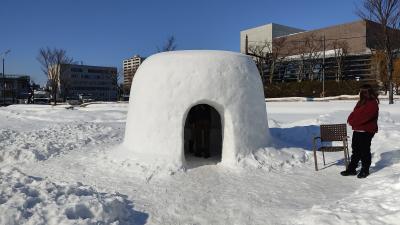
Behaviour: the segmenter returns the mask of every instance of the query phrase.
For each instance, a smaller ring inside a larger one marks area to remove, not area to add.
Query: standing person
[[[361,160],[362,166],[360,171],[357,176],[359,178],[366,178],[369,174],[369,168],[371,164],[371,151],[370,147],[372,138],[378,130],[378,125],[377,125],[379,110],[379,100],[376,93],[370,85],[366,84],[361,86],[359,96],[359,100],[356,105],[353,111],[349,116],[347,122],[351,125],[353,130],[352,145],[352,154],[350,163],[345,171],[341,171],[341,175],[346,176],[353,175],[357,175],[356,169],[360,160]]]

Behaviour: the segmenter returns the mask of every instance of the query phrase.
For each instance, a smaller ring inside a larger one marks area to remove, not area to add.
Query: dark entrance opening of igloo
[[[188,164],[193,167],[210,164],[215,164],[221,161],[222,153],[222,139],[221,118],[216,109],[206,104],[200,104],[192,107],[189,112],[186,118],[184,130],[184,149],[185,159]]]

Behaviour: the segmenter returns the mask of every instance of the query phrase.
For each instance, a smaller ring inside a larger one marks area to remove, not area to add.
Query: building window
[[[71,71],[74,72],[82,72],[84,71],[80,68],[71,68]]]

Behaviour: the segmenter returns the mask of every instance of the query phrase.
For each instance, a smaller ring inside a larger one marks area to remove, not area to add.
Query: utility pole
[[[245,54],[248,55],[248,36],[246,33],[245,42]]]
[[[4,56],[2,59],[2,67],[3,83],[3,90],[2,92],[3,104],[1,105],[5,106],[5,87],[6,87],[5,83],[5,79],[4,64]]]
[[[323,55],[322,72],[322,97],[325,97],[325,58],[326,44],[325,46],[326,39],[324,34],[323,39]]]
[[[6,86],[5,79],[5,70],[4,66],[5,62],[5,56],[12,50],[8,50],[1,54],[2,56],[3,54],[2,58],[2,67],[3,83],[3,91],[2,95],[3,99],[3,104],[1,104],[5,106],[5,90]]]

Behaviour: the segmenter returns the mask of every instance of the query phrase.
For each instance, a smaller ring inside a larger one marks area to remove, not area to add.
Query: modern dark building
[[[382,30],[380,24],[367,20],[361,20],[353,22],[309,31],[302,31],[295,33],[279,35],[272,38],[271,44],[274,51],[279,50],[280,60],[276,64],[273,71],[274,76],[272,80],[283,81],[310,79],[321,79],[323,64],[325,67],[325,79],[376,80],[377,74],[373,59],[373,52],[384,49],[381,43],[382,37]],[[400,30],[390,29],[393,49],[400,49]],[[251,55],[248,46],[259,42],[260,36],[257,37],[257,42],[252,41],[251,31],[247,33],[248,42],[240,45],[242,53]],[[264,76],[268,77],[271,72],[269,66],[264,67]],[[243,37],[243,32],[241,32],[241,40],[246,41]],[[265,40],[270,39],[266,35]]]
[[[25,101],[25,100],[29,98],[30,88],[30,77],[26,75],[6,74],[5,75],[3,80],[3,75],[4,74],[0,73],[0,105],[6,104],[7,105],[17,103],[21,103]]]
[[[117,67],[109,67],[95,66],[71,64],[63,64],[60,69],[61,73],[60,77],[59,94],[60,98],[69,99],[78,99],[83,96],[98,101],[116,101],[118,96],[117,83]]]

